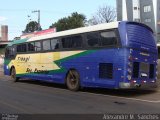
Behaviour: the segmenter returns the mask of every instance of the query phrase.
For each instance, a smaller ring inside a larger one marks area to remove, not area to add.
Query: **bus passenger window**
[[[82,37],[80,36],[74,36],[72,42],[72,48],[78,48],[82,47]]]
[[[100,33],[101,39],[101,45],[104,46],[116,45],[117,43],[117,39],[116,35],[114,31],[109,31],[107,32],[102,32]]]
[[[35,42],[35,51],[41,51],[41,42]]]
[[[17,51],[18,53],[22,52],[26,52],[27,50],[26,44],[19,44],[21,45],[17,45]]]
[[[59,48],[59,43],[58,39],[52,39],[51,42],[51,46],[52,50],[60,49]]]
[[[51,44],[50,40],[47,40],[43,41],[43,50],[51,50]]]
[[[10,47],[6,48],[5,57],[8,58],[13,58],[14,57],[16,53],[15,48],[15,46]]]
[[[72,48],[72,38],[70,37],[65,37],[67,38],[62,38],[62,47],[65,48]]]
[[[5,57],[8,58],[9,54],[9,48],[6,48],[5,53]]]
[[[97,33],[88,33],[87,36],[87,42],[89,47],[98,47],[99,45],[99,34]]]
[[[82,37],[80,36],[72,36],[70,37],[62,38],[62,44],[63,48],[78,48],[82,47]]]
[[[30,43],[28,43],[28,51],[35,51],[34,44],[34,42]]]

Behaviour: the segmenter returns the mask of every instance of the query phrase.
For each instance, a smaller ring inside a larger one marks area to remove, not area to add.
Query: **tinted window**
[[[16,45],[13,45],[11,48],[11,54],[14,55],[16,54]]]
[[[10,47],[6,48],[5,55],[6,58],[10,58],[14,57],[16,53],[15,48],[15,46]]]
[[[35,51],[41,51],[41,42],[35,42]]]
[[[87,43],[89,47],[95,47],[99,46],[99,33],[88,33],[87,36]]]
[[[35,51],[34,44],[34,42],[30,43],[28,43],[28,51]]]
[[[72,36],[74,37],[70,37],[62,38],[62,47],[65,48],[78,48],[82,47],[82,37],[80,36]]]
[[[17,52],[26,52],[27,50],[26,44],[19,44],[21,45],[17,45]]]
[[[47,40],[43,41],[43,50],[51,50],[51,44],[50,40]]]
[[[117,39],[116,35],[114,31],[105,31],[107,32],[102,32],[100,33],[101,41],[101,45],[104,46],[116,45],[117,43]]]
[[[51,46],[52,50],[59,49],[59,40],[57,39],[52,39],[51,42]]]
[[[72,47],[75,48],[76,47],[77,48],[82,47],[82,37],[80,36],[76,36],[72,38],[74,39],[72,43]]]

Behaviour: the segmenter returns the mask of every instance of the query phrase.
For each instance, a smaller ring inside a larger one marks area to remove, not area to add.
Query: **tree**
[[[39,25],[36,21],[32,21],[30,22],[26,25],[26,29],[22,32],[27,33],[28,33],[36,31],[42,30],[41,26],[40,28]]]
[[[99,8],[95,14],[94,16],[93,14],[93,16],[88,22],[89,25],[94,25],[102,23],[108,23],[114,21],[115,21],[116,17],[116,12],[114,8],[110,6],[106,5],[105,5],[101,7],[99,7]]]
[[[52,28],[56,27],[57,31],[62,31],[76,28],[83,27],[85,26],[85,22],[86,18],[83,14],[79,14],[76,12],[75,12],[70,15],[72,16],[65,17],[61,19],[60,19],[49,27]]]

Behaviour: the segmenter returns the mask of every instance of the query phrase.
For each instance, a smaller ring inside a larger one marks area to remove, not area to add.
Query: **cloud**
[[[0,16],[0,21],[6,21],[8,19],[6,17]]]

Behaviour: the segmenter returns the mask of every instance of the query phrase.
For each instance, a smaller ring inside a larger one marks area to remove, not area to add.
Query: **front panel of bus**
[[[132,22],[121,22],[119,25],[119,31],[121,39],[122,45],[123,50],[124,48],[124,54],[126,54],[126,58],[124,63],[125,65],[125,70],[124,74],[125,78],[124,77],[123,81],[120,81],[120,86],[121,88],[136,87],[156,87],[157,73],[157,62],[158,56],[157,49],[153,33],[151,29],[147,26],[143,24]]]

